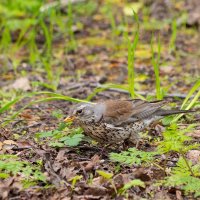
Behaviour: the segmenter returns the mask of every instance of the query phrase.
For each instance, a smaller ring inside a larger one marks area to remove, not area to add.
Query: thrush
[[[184,113],[188,113],[192,111],[184,110],[166,110],[161,108],[168,103],[165,101],[155,101],[149,102],[137,99],[133,100],[109,100],[102,102],[93,104],[87,103],[82,103],[78,104],[72,109],[69,117],[63,120],[67,122],[72,121],[76,124],[83,128],[86,135],[101,143],[108,144],[116,144],[123,141],[127,140],[132,143],[137,143],[139,137],[138,133],[142,131],[146,128],[152,123],[163,118],[164,117],[170,115]]]

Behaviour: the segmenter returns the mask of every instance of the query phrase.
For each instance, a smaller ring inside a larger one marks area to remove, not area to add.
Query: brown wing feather
[[[133,107],[132,102],[124,100],[109,100],[105,102],[106,108],[105,112],[103,116],[104,120],[108,123],[112,123],[116,124],[122,121],[126,121],[132,114],[132,109]]]
[[[134,104],[133,102],[133,108],[132,117],[139,118],[137,119],[142,119],[150,117],[154,112],[158,110],[162,107],[168,102],[164,101],[153,101],[151,102],[144,101],[140,102],[140,104]]]
[[[129,121],[130,121],[130,118],[134,118],[134,119],[138,120],[150,117],[153,113],[157,111],[160,107],[164,106],[167,102],[165,101],[157,101],[149,102],[137,99],[135,100],[109,100],[104,102],[106,106],[105,113],[104,111],[103,117],[104,121],[105,121],[108,123],[116,124],[118,125],[124,122]]]

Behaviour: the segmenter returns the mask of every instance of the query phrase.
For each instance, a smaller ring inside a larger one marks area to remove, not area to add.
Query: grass
[[[135,61],[135,52],[136,48],[139,38],[139,22],[138,15],[133,11],[135,22],[137,23],[137,27],[134,36],[134,40],[132,43],[131,41],[128,37],[128,35],[126,35],[126,37],[128,45],[128,74],[128,78],[129,92],[132,98],[136,97],[135,96],[135,73],[134,69]]]
[[[158,100],[162,100],[163,99],[163,95],[161,87],[160,79],[159,70],[160,59],[161,51],[161,45],[160,36],[158,36],[158,43],[157,58],[156,58],[153,42],[153,38],[154,40],[153,34],[151,40],[151,44],[152,60],[152,64],[154,69],[155,79],[156,96]]]
[[[67,31],[69,36],[69,40],[67,46],[68,51],[75,51],[77,48],[77,43],[75,39],[73,28],[73,23],[74,25],[73,18],[73,13],[72,4],[70,0],[69,2],[67,12],[68,13],[67,18],[68,18],[67,23]]]
[[[182,104],[181,109],[185,110],[189,110],[190,109],[194,106],[197,101],[198,103],[198,101],[200,97],[200,80],[198,80],[191,89],[188,93],[185,99]],[[179,114],[181,115],[178,115],[173,119],[171,123],[176,123],[183,115],[184,114]],[[195,93],[196,91],[196,93],[193,98],[192,100],[189,100],[193,97],[191,96]]]
[[[37,96],[39,95],[39,100],[32,100],[27,104],[17,111],[12,114],[12,115],[5,119],[4,120],[1,124],[1,126],[5,126],[6,125],[10,122],[12,121],[24,110],[32,105],[41,103],[46,102],[58,100],[62,100],[74,102],[88,102],[87,100],[83,100],[75,98],[74,98],[64,95],[56,93],[50,92],[46,91],[48,92],[43,91],[45,92],[40,92],[30,93],[16,98],[2,106],[0,110],[0,113],[2,113],[11,109],[11,107],[17,103],[19,103],[22,99],[27,98],[31,98],[31,100],[33,96]],[[47,97],[40,97],[45,95]]]
[[[174,19],[171,24],[171,31],[172,31],[169,43],[169,53],[170,53],[174,52],[176,48],[176,44],[175,44],[177,36],[177,23],[176,19]]]
[[[5,179],[11,176],[14,176],[21,175],[22,179],[21,181],[22,181],[24,188],[27,188],[31,186],[37,185],[38,181],[39,182],[47,183],[46,177],[41,171],[41,167],[39,164],[35,165],[32,164],[26,161],[21,161],[19,157],[15,155],[5,154],[4,155],[0,155],[0,177],[1,179]]]

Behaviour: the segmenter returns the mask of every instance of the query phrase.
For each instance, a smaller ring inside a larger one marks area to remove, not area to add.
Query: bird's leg
[[[139,139],[136,143],[135,147],[137,150],[140,144],[140,140]]]
[[[106,155],[106,154],[105,150],[110,146],[113,144],[111,143],[104,145],[100,152],[100,156]]]
[[[130,146],[131,147],[135,146],[135,148],[138,148],[140,144],[141,140],[139,139],[136,140],[136,142],[133,142],[128,139],[127,139],[123,141],[122,146],[123,150],[127,150]]]

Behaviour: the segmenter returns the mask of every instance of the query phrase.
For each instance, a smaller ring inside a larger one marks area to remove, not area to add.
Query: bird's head
[[[82,103],[75,105],[71,110],[69,116],[63,121],[68,122],[92,122],[94,119],[94,109],[95,111],[94,105],[96,104],[83,103]]]

